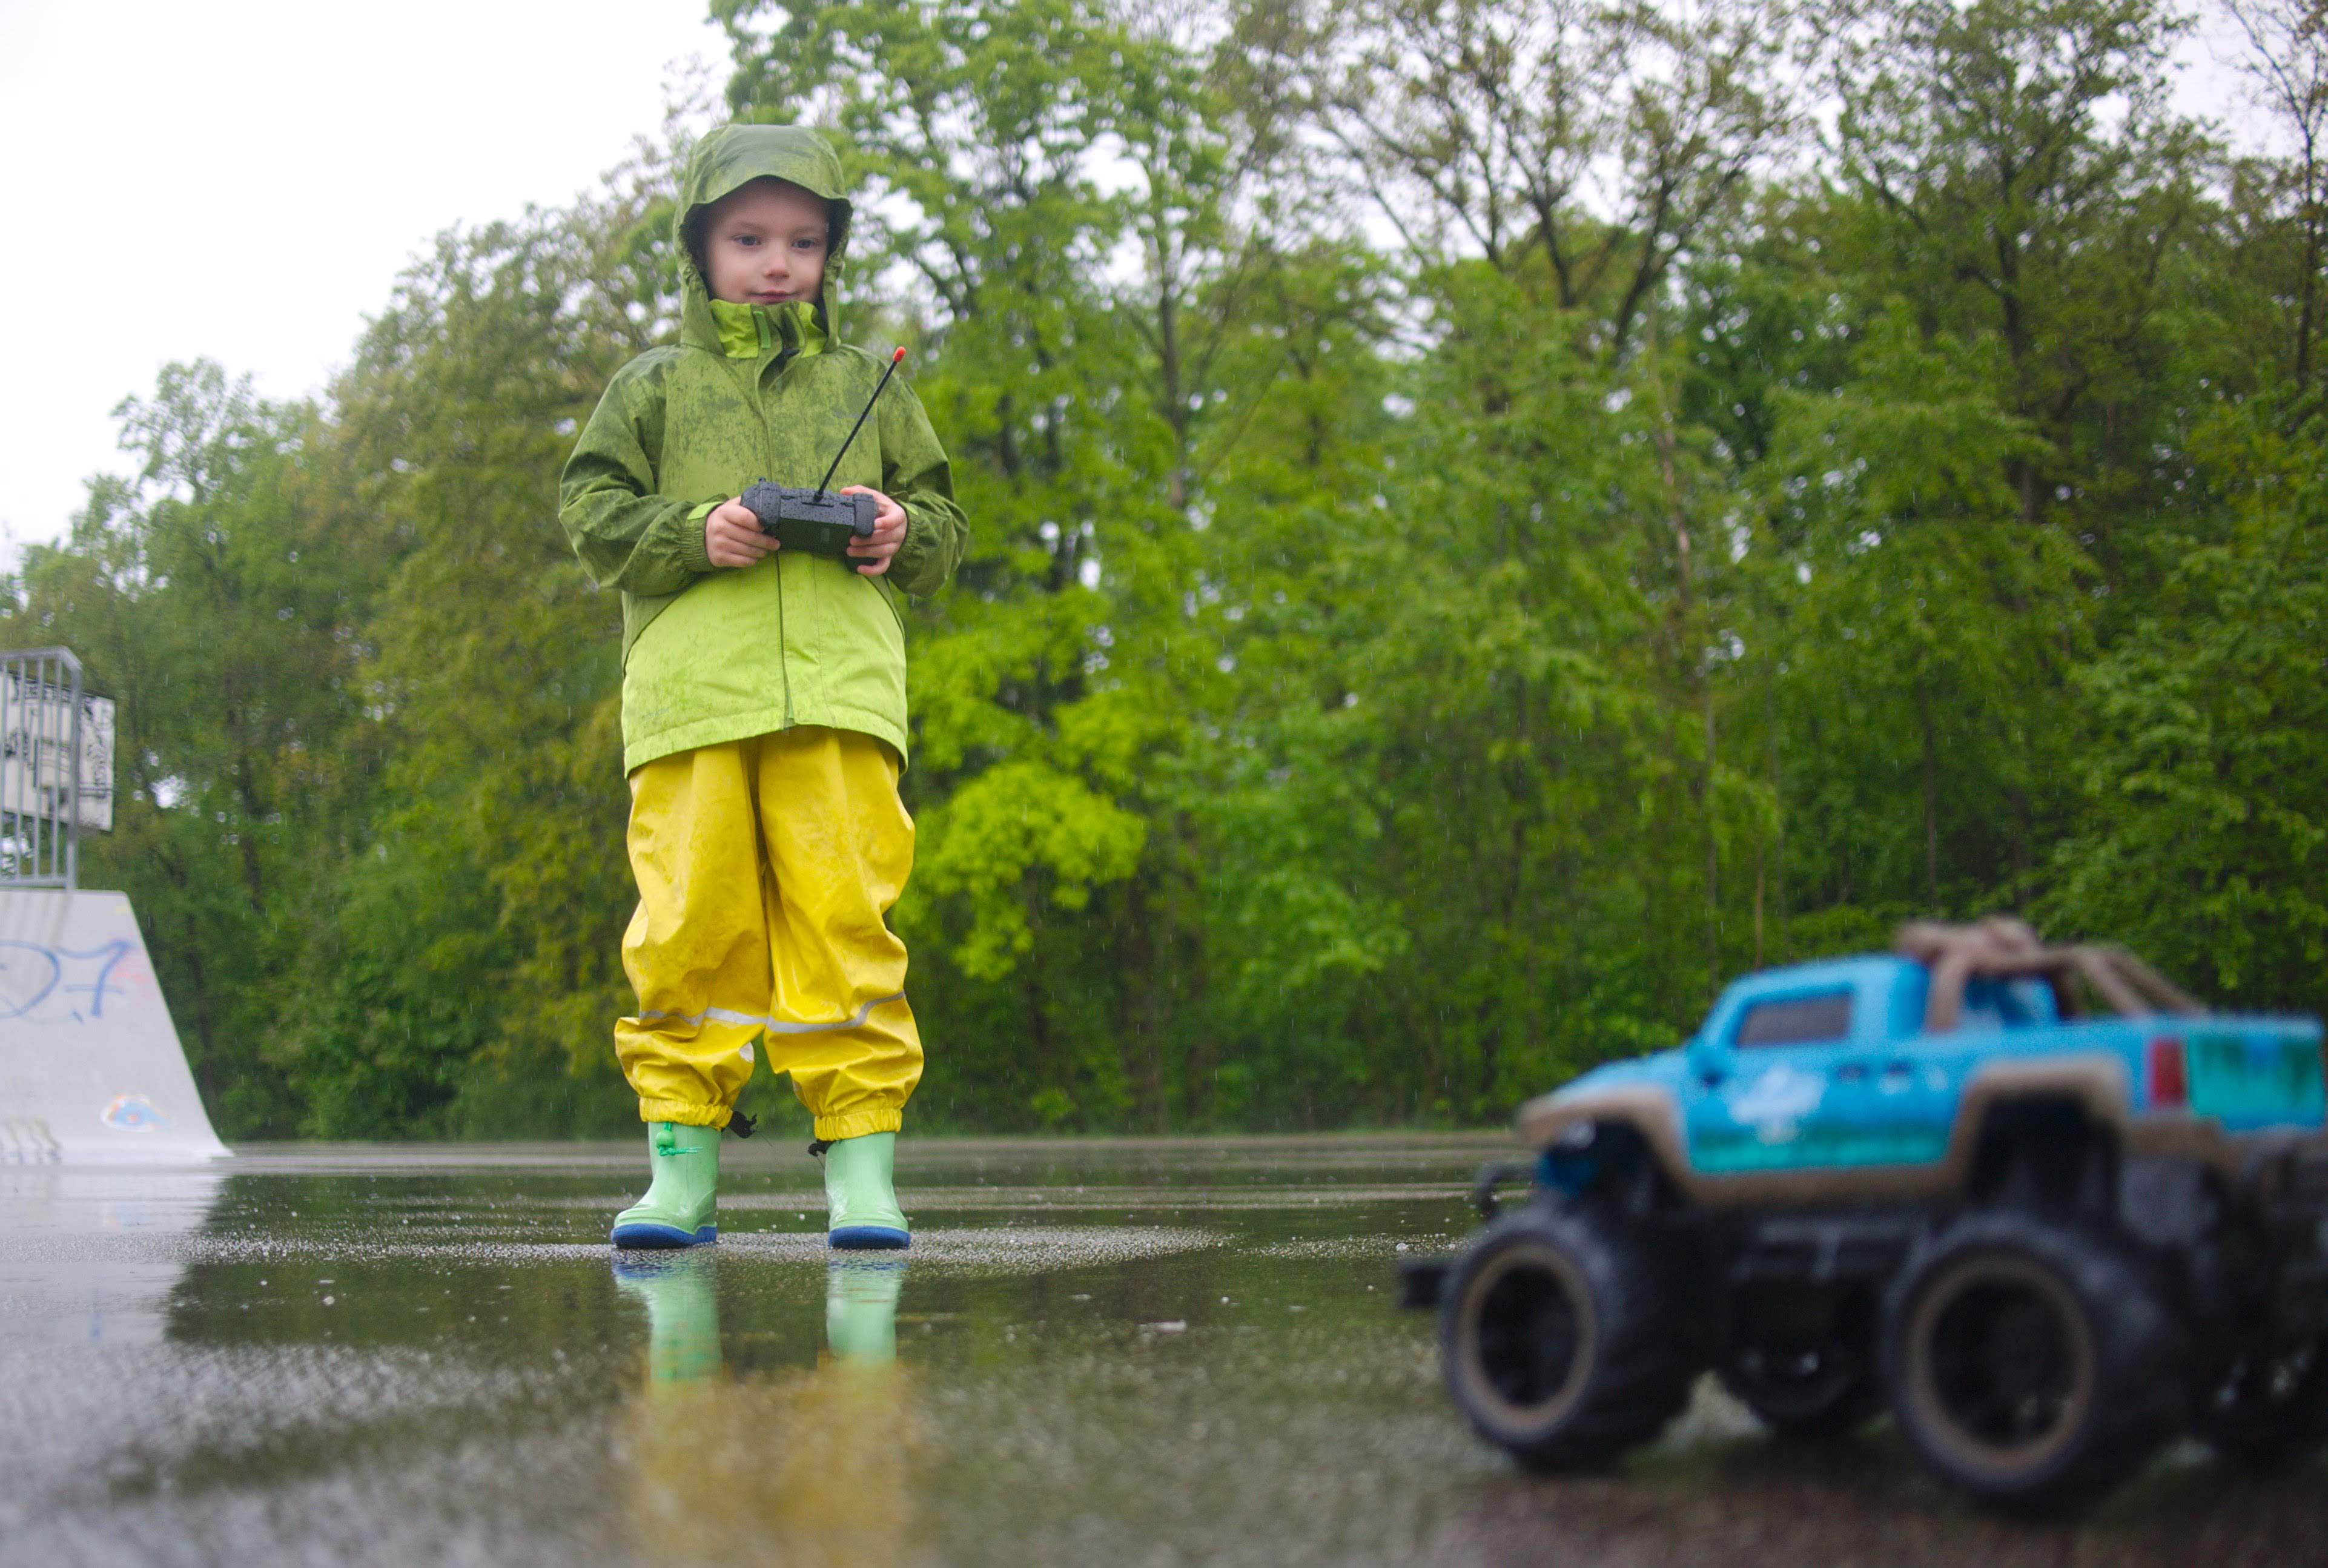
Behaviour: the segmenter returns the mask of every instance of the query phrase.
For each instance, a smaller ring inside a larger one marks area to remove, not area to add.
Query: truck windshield
[[[1852,993],[1847,990],[1810,996],[1779,999],[1750,1004],[1740,1018],[1734,1042],[1739,1048],[1838,1041],[1847,1038],[1850,1034]]]

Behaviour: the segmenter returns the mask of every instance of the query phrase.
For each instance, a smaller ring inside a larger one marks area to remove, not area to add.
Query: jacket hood
[[[709,207],[756,178],[772,177],[799,185],[829,202],[834,237],[816,304],[826,339],[838,343],[840,334],[838,276],[853,209],[845,191],[839,158],[825,136],[803,127],[738,124],[718,127],[695,146],[686,167],[672,230],[682,260],[681,341],[719,352],[721,332],[711,310],[709,287],[695,261],[691,236]]]

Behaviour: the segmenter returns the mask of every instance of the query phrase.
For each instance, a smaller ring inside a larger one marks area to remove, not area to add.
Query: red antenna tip
[[[893,356],[893,363],[901,362],[906,356],[906,352],[904,346],[898,346],[895,351]]]

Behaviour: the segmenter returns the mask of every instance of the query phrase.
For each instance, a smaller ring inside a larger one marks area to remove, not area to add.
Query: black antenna
[[[890,376],[906,356],[905,347],[900,346],[896,349],[892,358],[850,433],[841,445],[816,490],[820,497],[825,493],[825,487],[871,409]]]

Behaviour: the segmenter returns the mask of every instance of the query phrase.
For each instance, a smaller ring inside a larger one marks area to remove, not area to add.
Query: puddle
[[[2323,1561],[2323,1465],[2245,1478],[2181,1451],[2083,1525],[2022,1526],[1971,1512],[1928,1480],[1884,1429],[1825,1451],[1774,1444],[1708,1383],[1664,1441],[1607,1475],[1527,1479],[1465,1431],[1441,1389],[1431,1319],[1394,1310],[1395,1257],[1450,1246],[1470,1228],[1463,1200],[1472,1169],[1509,1147],[1494,1137],[926,1143],[901,1148],[901,1184],[917,1234],[907,1254],[838,1260],[821,1244],[814,1167],[788,1145],[734,1156],[717,1249],[615,1261],[602,1238],[643,1162],[633,1148],[264,1149],[196,1174],[6,1171],[0,1210],[0,1536],[11,1563],[605,1564],[698,1563],[902,1564],[1760,1563],[2286,1563]]]

